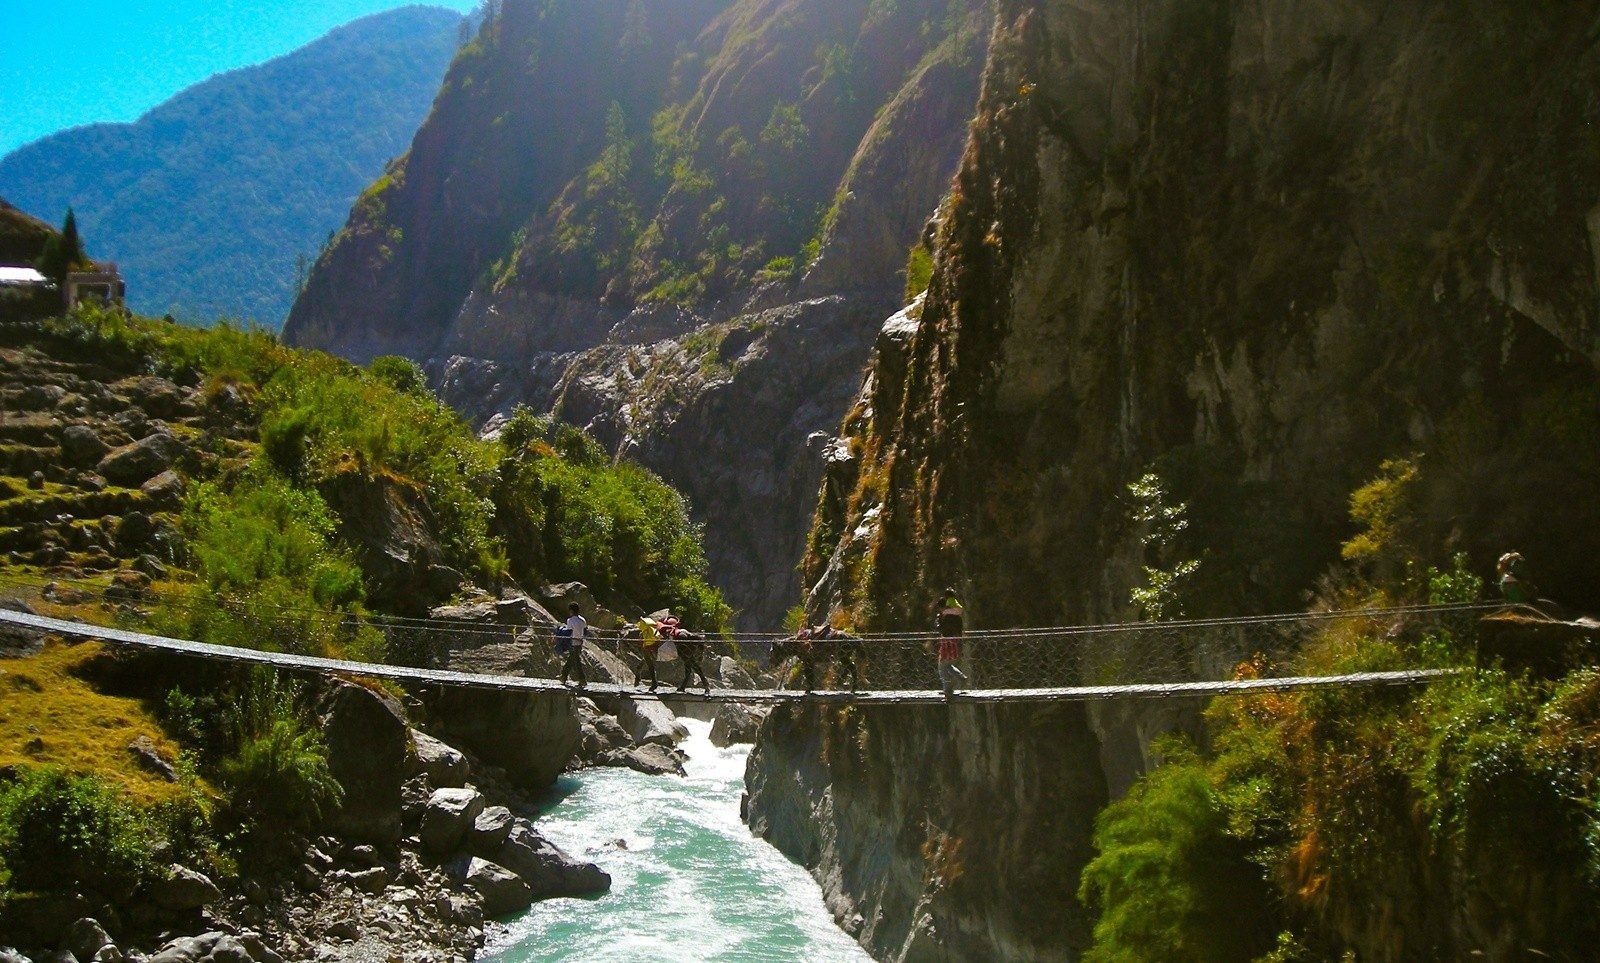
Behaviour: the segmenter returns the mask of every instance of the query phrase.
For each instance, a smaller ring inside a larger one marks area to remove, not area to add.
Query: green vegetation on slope
[[[144,567],[159,573],[152,585],[125,567],[113,576],[66,577],[61,591],[36,601],[47,614],[116,619],[201,641],[371,661],[389,657],[374,612],[444,600],[450,590],[422,588],[399,600],[377,553],[364,550],[363,539],[407,538],[480,586],[578,579],[611,605],[670,606],[712,632],[726,626],[732,612],[705,578],[705,557],[681,496],[638,466],[612,463],[583,431],[521,414],[498,441],[480,441],[426,390],[415,364],[396,358],[377,359],[367,370],[321,353],[286,348],[268,333],[225,326],[201,330],[90,307],[25,329],[55,364],[90,357],[98,372],[154,372],[197,389],[215,419],[203,431],[176,419],[169,427],[187,446],[176,463],[188,490],[173,512],[162,511],[135,489],[125,496],[170,535]],[[341,794],[313,720],[312,689],[269,672],[189,665],[175,686],[171,667],[130,672],[136,693],[107,692],[98,680],[117,673],[98,645],[52,646],[0,666],[0,912],[23,913],[37,892],[67,888],[120,894],[173,859],[225,878],[245,859],[276,858],[338,805]],[[140,735],[151,736],[153,752],[178,762],[179,782],[170,784],[140,769],[127,748]],[[26,479],[0,477],[7,508],[72,494],[64,483],[31,489]],[[56,577],[29,564],[0,563],[9,583]]]
[[[249,627],[212,621],[215,612],[257,601],[271,609],[327,614],[334,637],[299,626],[287,634],[301,651],[336,653],[350,644],[376,655],[361,638],[336,638],[353,624],[336,616],[361,612],[374,576],[341,533],[367,531],[380,522],[359,515],[351,490],[381,493],[433,521],[424,535],[437,541],[443,562],[491,588],[507,578],[529,585],[556,579],[585,581],[604,599],[614,591],[642,606],[672,606],[693,614],[710,629],[722,626],[730,613],[705,579],[705,559],[682,497],[638,465],[612,464],[581,430],[520,416],[502,442],[478,441],[456,415],[423,389],[414,367],[402,359],[377,359],[368,371],[323,353],[286,348],[268,333],[223,327],[203,331],[88,309],[49,324],[50,331],[82,348],[200,382],[205,395],[240,399],[259,428],[259,444],[238,448],[215,441],[194,457],[193,486],[183,505],[176,563],[194,574],[193,597],[174,609],[192,632],[249,639]]]

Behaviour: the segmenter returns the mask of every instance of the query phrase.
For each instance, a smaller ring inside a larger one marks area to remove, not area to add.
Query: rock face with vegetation
[[[399,154],[422,121],[468,22],[448,9],[414,6],[358,20],[295,52],[263,64],[223,74],[183,91],[131,124],[97,124],[51,135],[0,157],[0,192],[27,211],[55,223],[73,206],[100,257],[116,261],[128,282],[129,304],[148,314],[170,313],[187,322],[208,324],[223,316],[280,328],[310,263],[363,187]]]
[[[1600,490],[1592,440],[1600,435],[1600,270],[1594,257],[1600,182],[1595,140],[1593,5],[1161,2],[1142,4],[1000,1],[972,144],[930,244],[934,270],[925,299],[882,331],[865,387],[834,445],[803,575],[813,615],[843,611],[861,628],[923,628],[938,587],[955,584],[977,626],[1045,625],[1292,609],[1310,593],[1324,606],[1438,598],[1442,571],[1489,578],[1499,553],[1515,547],[1534,562],[1542,592],[1573,607],[1600,606],[1588,562],[1600,547]],[[1442,871],[1384,887],[1354,840],[1383,834],[1388,865],[1471,851],[1470,820],[1502,817],[1461,792],[1488,757],[1517,760],[1510,783],[1538,797],[1542,823],[1516,846],[1516,886],[1584,888],[1582,862],[1536,855],[1579,844],[1592,786],[1546,798],[1594,717],[1586,708],[1561,732],[1553,719],[1584,685],[1490,683],[1466,715],[1508,720],[1486,743],[1451,743],[1462,718],[1435,697],[1388,709],[1371,701],[1291,700],[1209,725],[1240,734],[1234,757],[1136,794],[1153,808],[1109,821],[1102,851],[1116,853],[1162,805],[1191,814],[1153,835],[1196,842],[1175,859],[1233,874],[1240,861],[1282,902],[1252,918],[1288,957],[1458,955],[1512,945],[1559,949],[1586,924],[1562,909],[1498,917],[1462,877]],[[835,766],[830,790],[775,765],[762,772],[750,812],[789,851],[813,856],[836,909],[872,904],[899,879],[894,920],[923,905],[934,924],[977,913],[1000,935],[1010,911],[905,871],[838,872],[840,813],[875,812],[879,826],[906,822],[897,800],[920,799],[926,823],[958,839],[980,831],[958,801],[1021,775],[958,771],[924,793],[919,770],[898,768],[887,791],[840,780],[829,748],[856,723],[824,718],[766,727],[764,755]],[[1030,827],[1036,843],[1084,858],[1093,799],[1084,783],[1122,789],[1144,764],[1133,718],[1098,711],[1064,716],[1048,738],[1102,747],[1043,775],[1044,791],[999,798],[983,819]],[[986,731],[931,714],[903,723],[952,756],[1006,756],[1037,732],[995,716]],[[1089,916],[1069,888],[1040,894],[1031,912],[1071,922],[1049,957],[1072,958]],[[1394,662],[1396,648],[1343,638],[1304,655],[1315,668]],[[1084,887],[1114,929],[1138,914],[1116,887],[1127,861]],[[1357,722],[1405,732],[1392,755],[1362,754]],[[1242,949],[1156,940],[1175,958],[1237,958]],[[915,866],[925,834],[886,843],[901,867]],[[1036,959],[1034,952],[1001,934],[985,956]],[[1472,658],[1438,639],[1407,658]],[[1270,781],[1281,797],[1250,802],[1246,772]],[[1091,808],[1065,814],[1036,800],[1054,795]],[[1381,894],[1390,926],[1361,918]],[[1173,916],[1167,936],[1206,929]],[[1096,952],[1113,959],[1118,944],[1109,929]],[[1450,920],[1429,915],[1438,906],[1469,907]],[[1351,798],[1375,800],[1368,811],[1333,804]],[[1433,752],[1431,775],[1410,753]],[[963,954],[955,937],[933,956]]]
[[[391,351],[424,361],[442,396],[480,422],[521,403],[591,428],[608,450],[635,456],[686,492],[703,522],[717,578],[749,624],[774,625],[797,592],[792,572],[821,463],[803,439],[838,425],[878,320],[900,302],[907,255],[955,171],[974,101],[987,29],[983,3],[939,0],[770,3],[751,0],[536,2],[509,0],[451,66],[434,112],[404,157],[368,190],[319,262],[285,329],[291,340],[362,360]],[[715,466],[743,464],[752,450],[767,453],[743,478]]]

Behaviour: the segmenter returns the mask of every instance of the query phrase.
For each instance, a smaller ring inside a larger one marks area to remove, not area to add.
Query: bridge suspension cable
[[[1478,613],[1504,606],[1477,603],[1456,605],[1418,605],[1176,621],[970,631],[964,638],[965,698],[988,702],[1215,694],[1318,685],[1409,684],[1437,677],[1441,649],[1465,646]],[[68,634],[203,656],[313,671],[334,671],[448,684],[554,691],[560,688],[553,680],[529,677],[554,668],[549,625],[501,621],[358,615],[233,599],[125,591],[113,600],[123,625],[141,623],[144,603],[182,614],[219,610],[257,630],[264,644],[290,650],[278,652],[231,648],[127,629],[106,629],[58,620],[32,626]],[[795,689],[814,688],[811,698],[848,699],[853,686],[861,703],[938,700],[931,632],[869,633],[854,640],[816,644],[806,651],[775,645],[777,660],[800,655],[778,689],[713,690],[716,701],[775,702],[806,696]],[[309,618],[324,620],[338,631],[377,630],[386,638],[393,665],[328,659],[295,653],[296,631]],[[1316,634],[1351,639],[1379,636],[1392,642],[1369,672],[1348,673],[1332,661],[1320,667],[1294,658]],[[490,643],[528,648],[524,675],[485,675],[458,671],[457,655]],[[596,630],[593,642],[635,669],[641,660],[637,643],[614,631]],[[771,634],[742,634],[709,640],[715,653],[740,651],[728,642],[769,646],[779,640]],[[102,584],[56,580],[58,593],[63,585],[104,593]],[[40,586],[0,574],[0,584]],[[663,679],[677,681],[671,663],[663,663]],[[19,613],[0,613],[0,619],[17,622]],[[1422,647],[1431,646],[1432,658],[1420,658]]]

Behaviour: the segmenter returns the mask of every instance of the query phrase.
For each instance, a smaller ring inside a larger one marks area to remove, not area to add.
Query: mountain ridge
[[[463,17],[443,8],[414,5],[356,20],[295,51],[251,67],[228,71],[176,94],[131,123],[82,125],[35,141],[0,158],[0,188],[15,204],[52,222],[73,205],[85,235],[102,256],[118,262],[129,281],[129,298],[136,309],[205,324],[221,314],[279,327],[296,288],[296,257],[311,258],[360,189],[399,151],[431,105],[433,91],[455,49]]]

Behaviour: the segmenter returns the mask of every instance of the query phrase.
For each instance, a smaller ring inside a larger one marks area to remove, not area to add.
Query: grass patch
[[[139,700],[98,693],[75,673],[104,650],[96,642],[73,645],[52,641],[37,656],[0,661],[0,767],[54,765],[73,773],[94,773],[123,788],[136,803],[153,804],[180,798],[185,790],[140,766],[127,748],[140,735],[149,738],[168,759],[177,759],[178,747],[165,737],[159,723]]]

